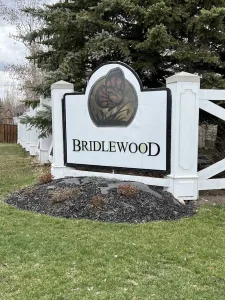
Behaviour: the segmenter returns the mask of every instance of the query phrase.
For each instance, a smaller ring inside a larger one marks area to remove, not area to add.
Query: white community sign
[[[137,75],[131,69],[124,65],[112,63],[103,66],[94,72],[89,81],[86,89],[85,94],[69,93],[64,95],[63,104],[64,148],[65,165],[70,167],[87,166],[102,166],[116,169],[121,168],[161,171],[169,174],[170,170],[170,153],[171,111],[171,97],[169,89],[154,89],[148,90],[143,89]]]
[[[70,176],[74,177],[95,176],[130,181],[137,181],[162,187],[176,198],[184,200],[197,200],[200,190],[225,189],[225,178],[213,178],[218,174],[225,171],[225,159],[218,162],[198,172],[198,156],[199,110],[201,109],[225,121],[225,109],[214,103],[215,100],[225,101],[225,90],[206,90],[200,89],[200,76],[182,72],[166,79],[166,88],[158,89],[144,89],[136,73],[128,66],[119,62],[111,62],[98,68],[91,76],[84,93],[75,93],[73,84],[62,81],[54,83],[51,87],[51,101],[46,102],[52,104],[52,138],[38,138],[38,132],[36,128],[29,130],[28,126],[18,123],[18,142],[32,155],[39,154],[39,158],[42,163],[51,162],[51,172],[55,179]],[[160,175],[153,177],[149,175],[157,171]],[[34,115],[36,111],[30,110],[29,114]],[[41,99],[41,108],[45,99]]]

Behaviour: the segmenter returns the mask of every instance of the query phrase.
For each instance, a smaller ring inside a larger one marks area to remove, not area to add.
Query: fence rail
[[[17,125],[7,124],[0,124],[0,142],[9,143],[17,143]]]
[[[213,101],[225,101],[225,90],[219,90],[205,89],[201,89],[200,92],[200,100]]]

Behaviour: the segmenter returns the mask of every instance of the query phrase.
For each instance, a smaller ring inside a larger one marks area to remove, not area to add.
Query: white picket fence
[[[18,144],[19,144],[32,156],[37,156],[41,164],[51,163],[52,161],[52,154],[51,156],[52,148],[52,138],[51,136],[47,138],[39,138],[39,131],[34,127],[30,128],[28,127],[30,126],[21,124],[18,119]],[[51,99],[49,98],[44,99],[42,96],[40,99],[40,106],[35,109],[30,108],[22,115],[34,116],[38,110],[39,110],[43,109],[43,105],[47,105],[51,106]]]
[[[225,101],[225,90],[204,90],[200,89],[200,76],[182,72],[167,79],[167,87],[172,91],[172,122],[171,145],[171,174],[163,178],[158,178],[117,174],[115,172],[109,173],[82,171],[64,166],[63,134],[62,121],[62,99],[64,94],[74,92],[74,88],[72,84],[62,81],[60,81],[52,85],[52,92],[51,99],[41,99],[40,109],[44,103],[52,106],[53,137],[46,139],[38,139],[38,133],[33,127],[30,131],[25,125],[18,123],[18,143],[33,155],[38,155],[41,163],[51,162],[52,166],[52,173],[55,178],[62,178],[68,176],[98,176],[129,181],[137,181],[152,185],[162,186],[176,198],[186,200],[198,200],[199,190],[221,189],[225,189],[225,178],[219,179],[209,179],[225,170],[225,159],[199,172],[197,168],[198,164],[199,114],[199,108],[225,121],[225,110],[211,101],[218,100]],[[31,109],[28,113],[32,115],[36,112]],[[52,148],[54,152],[52,156]]]

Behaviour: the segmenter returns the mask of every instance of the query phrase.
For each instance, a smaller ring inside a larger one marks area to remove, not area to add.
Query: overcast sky
[[[4,92],[4,87],[8,82],[8,84],[12,81],[7,74],[4,73],[3,70],[6,65],[10,63],[17,63],[22,60],[24,60],[26,54],[25,49],[25,48],[22,43],[16,41],[9,37],[9,35],[13,33],[14,31],[13,27],[9,25],[4,21],[0,18],[0,98],[3,96]],[[7,0],[7,3],[13,2],[11,0]]]
[[[25,47],[22,43],[18,42],[11,38],[10,39],[10,34],[15,33],[15,29],[11,25],[7,24],[4,20],[2,20],[0,15],[0,99],[4,94],[4,88],[6,84],[12,84],[12,80],[3,70],[7,64],[18,63],[25,60],[26,55],[26,51]],[[28,6],[33,5],[30,3],[36,3],[38,5],[57,2],[57,0],[4,0],[0,0],[9,7],[13,7],[16,1],[23,5]]]
[[[9,77],[3,70],[6,65],[12,63],[17,63],[25,58],[25,50],[24,46],[20,43],[15,41],[11,38],[9,36],[10,33],[13,33],[13,28],[10,26],[1,22],[0,23],[0,97],[2,97],[4,93],[4,87],[8,82],[8,84],[12,81]]]

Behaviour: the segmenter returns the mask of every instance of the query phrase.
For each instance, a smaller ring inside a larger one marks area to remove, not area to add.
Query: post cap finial
[[[51,90],[54,89],[74,89],[74,85],[71,83],[61,80],[57,82],[56,82],[51,85]]]
[[[166,79],[166,83],[169,84],[167,83],[184,82],[195,82],[200,83],[200,76],[195,74],[193,74],[186,72],[181,72],[179,73],[178,73]]]

